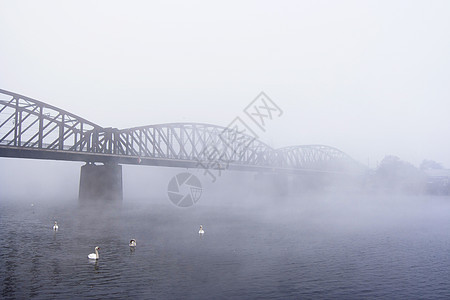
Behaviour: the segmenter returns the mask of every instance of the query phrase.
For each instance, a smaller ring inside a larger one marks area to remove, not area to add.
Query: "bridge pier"
[[[88,163],[81,167],[79,193],[79,201],[96,201],[100,200],[117,201],[123,201],[122,171],[122,166],[115,164],[96,165],[92,163]]]

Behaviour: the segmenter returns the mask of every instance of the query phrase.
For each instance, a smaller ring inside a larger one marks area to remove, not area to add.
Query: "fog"
[[[124,128],[152,124],[176,122],[202,122],[226,126],[263,90],[283,109],[284,114],[266,127],[266,132],[257,132],[262,140],[275,148],[292,145],[323,144],[335,147],[373,168],[389,153],[418,166],[423,159],[432,159],[450,167],[448,132],[448,101],[450,94],[447,83],[450,78],[449,43],[450,29],[448,15],[450,4],[446,1],[373,1],[286,1],[282,3],[267,1],[233,1],[222,4],[205,1],[150,1],[134,1],[131,5],[115,1],[98,1],[94,3],[75,1],[13,1],[3,1],[0,5],[0,39],[1,87],[51,104],[74,113],[105,127]]]
[[[38,296],[97,298],[108,296],[147,298],[202,298],[207,294],[230,298],[367,298],[431,298],[447,293],[450,262],[448,258],[449,202],[448,171],[450,167],[449,113],[450,109],[450,1],[228,1],[224,3],[205,1],[4,1],[0,2],[0,88],[33,98],[75,114],[101,126],[121,129],[154,124],[193,122],[227,126],[238,116],[254,131],[260,141],[275,149],[297,145],[325,145],[338,148],[359,163],[362,171],[356,175],[333,174],[311,175],[224,170],[214,183],[204,170],[134,165],[122,165],[123,201],[78,201],[81,162],[0,158],[1,253],[0,270],[3,296],[23,298]],[[201,195],[191,207],[179,207],[170,200],[170,180],[184,171],[196,176],[201,183]],[[282,112],[260,128],[243,111],[263,90]],[[430,187],[430,178],[420,166],[427,159],[448,175],[445,188]],[[100,243],[104,260],[88,268],[77,260]],[[57,219],[61,230],[49,239],[47,231]],[[18,236],[25,241],[21,250],[8,243]],[[139,245],[135,252],[126,247],[129,238],[136,238]],[[200,224],[205,225],[205,237],[196,235]],[[76,283],[61,278],[72,274]],[[47,276],[47,266],[52,266],[52,277]],[[62,257],[53,256],[55,248]],[[207,283],[200,289],[197,282]]]

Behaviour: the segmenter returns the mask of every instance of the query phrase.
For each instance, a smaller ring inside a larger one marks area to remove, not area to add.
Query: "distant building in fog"
[[[431,169],[427,170],[423,170],[427,176],[427,184],[426,188],[428,193],[449,195],[450,193],[450,169]]]

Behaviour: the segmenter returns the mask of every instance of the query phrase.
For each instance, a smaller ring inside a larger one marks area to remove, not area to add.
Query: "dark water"
[[[199,299],[260,298],[299,299],[450,299],[450,198],[431,198],[373,197],[355,198],[329,196],[259,202],[255,201],[231,203],[223,199],[210,199],[209,206],[207,200],[193,208],[183,209],[172,206],[167,200],[149,201],[145,203],[126,201],[119,207],[105,207],[101,208],[81,207],[74,201],[47,203],[16,202],[4,199],[0,201],[0,274],[2,298],[26,298],[55,299],[78,298]],[[95,246],[101,247],[99,261],[88,261],[87,255],[93,252]],[[136,251],[129,250],[128,243],[131,238],[137,238]],[[57,233],[51,229],[55,218],[61,227]],[[200,223],[204,226],[205,234],[202,238],[197,234]]]

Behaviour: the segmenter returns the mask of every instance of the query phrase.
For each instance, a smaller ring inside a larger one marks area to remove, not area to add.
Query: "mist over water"
[[[248,177],[231,173],[215,183],[204,183],[204,192],[198,204],[188,208],[175,207],[164,195],[141,197],[126,197],[121,204],[79,204],[76,199],[62,198],[40,201],[32,198],[20,199],[3,199],[0,203],[0,243],[2,298],[54,298],[91,297],[95,298],[130,297],[162,299],[261,298],[332,298],[336,299],[387,298],[405,299],[420,298],[449,298],[450,261],[448,256],[450,221],[447,216],[450,206],[449,197],[357,194],[342,190],[338,191],[280,195],[266,186],[266,191]],[[89,261],[87,255],[93,252],[95,245],[100,247],[100,259],[96,262]],[[131,238],[138,240],[136,250],[130,250],[128,243]],[[205,228],[205,235],[200,237],[197,232],[200,224]],[[55,219],[60,227],[56,233],[51,229]]]
[[[450,63],[450,1],[226,1],[134,1],[130,4],[119,1],[46,1],[0,1],[0,215],[0,299],[343,299],[450,299],[450,142],[449,135]],[[92,198],[79,203],[80,167],[86,162],[17,159],[3,157],[54,157],[76,159],[66,150],[80,149],[83,159],[113,162],[113,153],[123,153],[133,164],[122,167],[123,203],[102,202]],[[246,166],[276,166],[285,171],[315,170],[322,176],[223,171],[214,183],[203,169],[144,167],[151,157],[185,166],[189,158],[222,168],[232,151],[209,151],[233,136],[232,158],[243,157]],[[184,171],[195,175],[201,183],[201,198],[191,207],[181,208],[168,198],[169,181]],[[256,142],[244,146],[228,131],[238,123]],[[87,258],[98,245],[101,259],[92,262]],[[137,240],[137,249],[129,249],[130,239]],[[57,233],[51,228],[56,220],[60,226]],[[48,109],[32,99],[51,105]],[[91,128],[85,120],[101,126]],[[201,224],[206,234],[197,234]],[[360,174],[349,178],[344,173]]]

